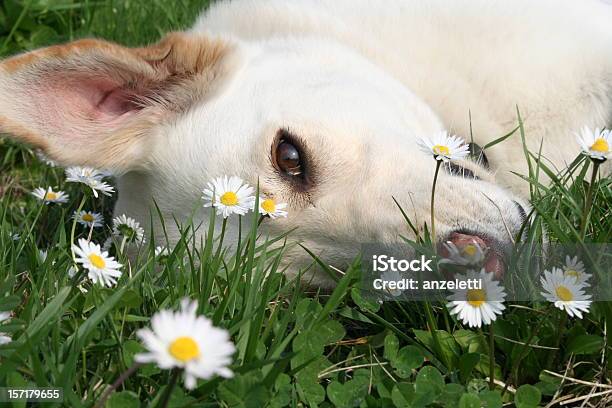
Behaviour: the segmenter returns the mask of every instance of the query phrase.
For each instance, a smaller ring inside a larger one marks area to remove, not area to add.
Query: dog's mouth
[[[493,273],[497,279],[502,279],[506,270],[506,262],[510,255],[511,251],[511,244],[505,244],[494,238],[488,235],[471,231],[460,230],[450,233],[447,238],[438,245],[438,252],[442,257],[447,259],[450,264],[457,264],[479,270],[483,268],[488,272]]]

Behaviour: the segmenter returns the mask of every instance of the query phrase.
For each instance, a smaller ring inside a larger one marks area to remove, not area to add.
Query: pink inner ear
[[[124,89],[116,82],[109,79],[85,77],[66,79],[65,75],[38,85],[31,94],[41,118],[42,132],[51,133],[60,138],[73,140],[84,139],[94,135],[98,137],[111,129],[118,128],[130,116],[142,108],[136,101],[137,96],[135,92]]]

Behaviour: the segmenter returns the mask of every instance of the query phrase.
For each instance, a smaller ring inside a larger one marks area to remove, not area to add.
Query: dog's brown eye
[[[281,139],[276,147],[275,158],[276,165],[278,166],[279,170],[288,175],[295,176],[302,174],[302,167],[299,149],[286,139]]]

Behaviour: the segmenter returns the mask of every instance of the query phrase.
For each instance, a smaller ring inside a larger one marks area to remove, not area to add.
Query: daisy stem
[[[222,246],[226,230],[227,222],[227,218],[224,218],[222,222],[222,226],[221,233],[220,232],[218,247],[215,256],[216,259],[219,259],[222,250]]]
[[[527,354],[528,348],[533,340],[539,332],[544,322],[549,317],[545,313],[540,319],[538,323],[521,349],[515,362],[512,367],[510,372],[505,382],[505,385],[502,391],[502,397],[507,390],[511,380],[514,379],[516,383],[516,378],[518,374],[519,367],[522,360]]]
[[[173,390],[176,384],[181,370],[177,368],[173,368],[170,380],[162,395],[158,404],[157,405],[158,408],[166,408],[168,404]]]
[[[494,341],[494,322],[491,322],[489,329],[489,386],[490,390],[494,390],[495,386],[495,364]]]
[[[593,163],[593,167],[592,174],[586,197],[585,206],[583,212],[583,216],[581,224],[580,235],[583,240],[585,239],[587,226],[591,212],[591,209],[593,201],[594,184],[595,184],[598,172],[599,167],[601,162],[597,160],[591,160]]]
[[[564,311],[560,311],[561,314],[558,321],[558,332],[555,338],[555,342],[553,346],[556,350],[551,350],[549,354],[545,365],[544,366],[545,369],[552,369],[552,366],[555,361],[557,355],[559,354],[558,351],[559,346],[564,333],[568,317],[568,314]]]
[[[105,390],[96,404],[94,408],[101,408],[105,406],[105,402],[112,393],[112,392],[118,388],[132,375],[144,364],[142,363],[135,363],[129,368],[121,374],[113,384]]]
[[[442,162],[441,160],[436,160],[436,168],[433,181],[431,197],[431,207],[430,211],[431,215],[431,222],[430,226],[431,230],[431,241],[434,246],[435,251],[435,241],[436,243],[435,234],[435,222],[434,211],[435,195],[437,180],[439,172]]]
[[[127,235],[126,237],[125,235],[122,240],[122,242],[120,246],[119,253],[123,255],[123,252],[128,239]]]
[[[70,238],[71,243],[70,248],[72,258],[72,262],[75,269],[77,271],[72,279],[71,285],[76,288],[76,282],[80,281],[81,277],[84,273],[84,271],[79,271],[74,250],[73,247],[75,242],[76,228],[77,221],[76,216],[72,222]],[[79,214],[85,204],[87,197],[86,195],[83,195],[82,199],[76,211],[76,214]]]

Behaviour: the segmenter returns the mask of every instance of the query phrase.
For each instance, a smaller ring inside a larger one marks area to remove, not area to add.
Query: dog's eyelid
[[[271,150],[271,161],[279,176],[289,183],[296,192],[303,192],[307,191],[312,187],[313,173],[313,167],[307,147],[302,139],[286,128],[281,128],[276,133]]]
[[[477,180],[481,179],[471,170],[460,165],[456,163],[448,162],[443,166],[450,175]]]

